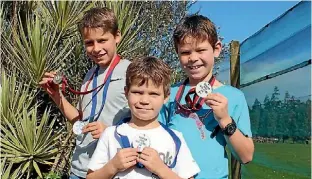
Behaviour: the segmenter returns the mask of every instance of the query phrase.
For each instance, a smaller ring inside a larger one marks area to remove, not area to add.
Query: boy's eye
[[[181,55],[187,55],[191,53],[188,51],[183,51],[182,50]]]
[[[108,40],[104,39],[102,39],[97,42],[101,43],[104,43]]]
[[[150,93],[150,95],[155,96],[159,96],[161,94],[154,92],[152,93]]]
[[[130,93],[137,94],[143,94],[143,92],[137,91],[133,91]]]
[[[196,51],[201,52],[206,51],[206,49],[205,49],[200,49]]]
[[[91,46],[93,43],[89,41],[87,42],[85,42],[86,47],[87,46]]]

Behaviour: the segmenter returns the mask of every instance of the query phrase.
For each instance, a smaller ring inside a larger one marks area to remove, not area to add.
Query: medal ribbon
[[[185,89],[185,85],[189,82],[187,78],[182,85],[179,88],[175,98],[176,104],[176,113],[195,120],[196,125],[200,133],[200,137],[204,140],[206,138],[204,124],[204,120],[212,111],[213,110],[208,110],[208,112],[201,116],[198,116],[196,112],[197,111],[201,109],[204,102],[204,98],[199,97],[196,93],[196,88],[191,88],[188,92],[185,97],[185,100],[186,104],[182,105],[180,102]],[[216,80],[214,76],[212,76],[209,81],[209,83],[212,87],[215,81]],[[190,95],[193,95],[193,100],[191,99]]]
[[[120,60],[120,55],[119,57],[118,53],[110,65],[107,73],[102,84],[98,86],[94,87],[91,90],[87,91],[89,85],[94,77],[96,78],[98,76],[94,74],[97,74],[99,70],[99,66],[97,66],[97,67],[90,78],[87,82],[86,87],[84,92],[75,90],[69,86],[68,82],[65,76],[62,77],[62,91],[65,92],[66,86],[70,92],[79,95],[85,95],[97,90],[97,89],[102,88],[105,84],[108,78],[110,73],[112,73],[112,72],[117,64],[118,64]]]
[[[80,115],[82,120],[85,121],[89,120],[89,122],[97,121],[104,107],[106,100],[108,88],[110,83],[113,71],[117,65],[120,61],[120,57],[121,56],[117,55],[110,65],[104,79],[104,83],[99,86],[97,86],[97,80],[99,69],[99,65],[97,68],[94,72],[92,76],[88,81],[85,88],[85,92],[90,92],[88,93],[92,92],[92,96],[91,111],[90,116],[85,119],[84,120],[81,112]],[[96,110],[97,98],[97,94],[104,86],[102,98],[102,103],[100,109],[97,114],[95,114]],[[92,80],[92,90],[88,91],[87,91],[88,87],[91,82]],[[94,90],[95,89],[99,89],[98,91]],[[97,116],[96,118],[94,117]]]
[[[194,112],[200,110],[204,102],[204,98],[199,97],[196,93],[196,89],[194,88],[192,88],[190,89],[185,97],[186,104],[182,105],[180,102],[185,89],[186,84],[190,81],[187,78],[179,88],[175,98],[175,100],[178,105],[179,111],[181,111],[181,110],[185,113],[189,113]],[[212,87],[215,81],[215,78],[216,77],[212,76],[209,81],[209,83]],[[193,101],[190,96],[193,94]]]

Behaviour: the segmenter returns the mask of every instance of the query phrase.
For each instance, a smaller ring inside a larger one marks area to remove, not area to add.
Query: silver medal
[[[203,97],[207,97],[208,94],[212,93],[212,87],[209,82],[201,82],[197,84],[196,87],[196,94],[200,97],[205,98]]]
[[[78,135],[82,134],[83,126],[84,128],[85,123],[81,121],[76,121],[73,126],[73,130],[74,134]]]
[[[63,74],[58,72],[56,75],[55,77],[54,75],[53,82],[55,84],[61,84],[63,76]]]
[[[145,134],[141,133],[137,135],[136,135],[132,143],[132,147],[134,148],[138,148],[139,152],[142,152],[145,147],[150,147],[151,142],[150,141],[149,137]]]

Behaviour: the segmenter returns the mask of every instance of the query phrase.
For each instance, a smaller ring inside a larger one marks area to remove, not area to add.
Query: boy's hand
[[[61,93],[60,95],[59,88],[60,88],[58,84],[55,84],[52,82],[54,77],[56,74],[56,72],[46,72],[43,77],[39,83],[40,86],[48,93],[51,98],[55,99],[56,97],[60,97]]]
[[[117,152],[117,153],[113,158],[111,161],[112,164],[114,168],[117,172],[123,171],[135,165],[137,162],[136,160],[138,155],[137,150],[136,148],[124,148]]]
[[[145,147],[139,156],[138,155],[137,161],[145,166],[145,168],[149,170],[151,172],[157,175],[159,175],[159,174],[162,170],[163,169],[167,167],[164,163],[159,156],[158,152],[154,149],[149,147]]]
[[[205,99],[205,104],[212,108],[214,115],[215,119],[219,122],[219,125],[222,121],[230,119],[229,115],[228,114],[228,102],[227,98],[222,95],[218,93],[210,93]]]
[[[91,132],[91,134],[93,138],[93,139],[97,139],[100,138],[100,137],[102,133],[107,127],[103,122],[99,121],[97,121],[89,123],[85,126],[84,127],[82,132],[84,133]]]

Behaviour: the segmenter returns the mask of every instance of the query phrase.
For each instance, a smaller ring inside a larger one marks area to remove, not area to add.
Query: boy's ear
[[[122,36],[121,38],[121,34],[120,30],[117,30],[117,32],[115,36],[115,41],[117,45],[121,40]]]
[[[222,44],[220,40],[219,39],[215,45],[214,52],[214,57],[219,57],[220,54],[222,50]]]
[[[170,93],[164,100],[164,104],[166,104],[168,102],[170,95]]]
[[[124,90],[126,99],[128,100],[128,93],[129,91],[127,87],[125,85]]]

